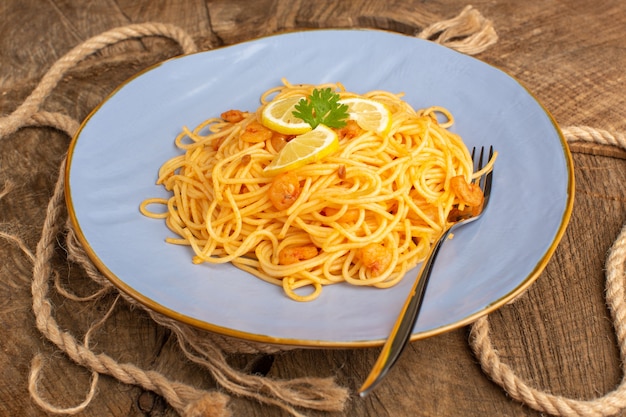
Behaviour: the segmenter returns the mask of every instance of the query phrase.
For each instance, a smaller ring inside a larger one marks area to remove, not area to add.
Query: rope
[[[601,397],[591,400],[577,400],[555,395],[541,391],[529,385],[516,375],[510,367],[501,361],[498,353],[489,337],[489,325],[488,316],[477,319],[471,328],[469,343],[484,372],[513,398],[536,410],[550,414],[567,417],[603,417],[615,415],[626,408],[626,377],[624,376],[616,389]],[[621,325],[626,321],[626,293],[624,288],[626,276],[626,226],[625,224],[609,252],[606,262],[606,298],[613,320],[619,348],[623,375],[626,375],[626,326]],[[626,149],[625,135],[621,133],[613,134],[605,130],[584,126],[571,126],[563,129],[563,133],[567,141],[571,143],[582,141],[614,146]]]
[[[474,55],[484,51],[498,41],[498,37],[491,21],[485,18],[476,10],[471,5],[467,5],[459,15],[451,19],[436,22],[416,34],[415,36],[422,39],[427,39],[469,55]]]
[[[613,134],[605,130],[586,126],[572,126],[561,129],[567,141],[571,143],[580,142],[587,142],[617,147],[626,150],[626,135],[622,133]]]

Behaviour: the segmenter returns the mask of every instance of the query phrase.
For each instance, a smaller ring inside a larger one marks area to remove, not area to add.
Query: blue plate
[[[81,241],[94,263],[116,286],[146,306],[179,321],[222,334],[260,342],[305,346],[361,347],[383,344],[418,271],[411,271],[399,285],[389,289],[359,288],[344,283],[325,287],[320,297],[311,303],[299,303],[287,298],[280,288],[264,282],[230,265],[192,265],[190,248],[165,243],[165,237],[173,235],[160,220],[146,219],[137,209],[143,199],[168,194],[155,183],[159,165],[179,152],[172,142],[183,125],[191,127],[228,109],[256,110],[262,92],[281,83],[282,76],[294,83],[342,82],[349,91],[361,93],[376,89],[405,93],[405,99],[416,108],[435,105],[447,107],[457,120],[452,130],[460,134],[468,146],[494,145],[498,153],[491,203],[482,219],[461,229],[440,253],[412,339],[424,338],[462,326],[499,307],[524,291],[540,275],[564,232],[572,210],[574,183],[571,155],[554,119],[520,83],[501,71],[475,59],[427,41],[388,32],[369,30],[317,30],[272,36],[224,48],[168,60],[145,71],[120,86],[87,117],[71,144],[67,165],[66,194],[69,213]]]

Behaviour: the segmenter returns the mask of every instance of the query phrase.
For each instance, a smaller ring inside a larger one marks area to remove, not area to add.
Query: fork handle
[[[359,396],[364,397],[380,382],[395,363],[409,341],[413,329],[422,306],[425,292],[436,258],[443,243],[449,234],[450,229],[446,229],[432,247],[428,257],[423,263],[409,295],[403,306],[391,332],[384,345],[379,355],[377,360],[365,381],[359,390]]]

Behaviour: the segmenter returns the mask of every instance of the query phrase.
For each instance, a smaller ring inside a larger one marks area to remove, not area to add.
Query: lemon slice
[[[327,126],[320,124],[314,129],[301,135],[295,137],[284,146],[274,159],[264,170],[265,175],[272,176],[281,173],[299,168],[309,163],[318,161],[330,154],[336,151],[339,147],[339,143],[337,133]]]
[[[349,118],[355,121],[362,129],[382,134],[390,129],[391,123],[391,113],[384,104],[374,100],[357,97],[339,100],[339,103],[348,105]]]
[[[279,99],[268,103],[262,111],[261,120],[262,124],[266,127],[280,133],[290,135],[298,135],[310,131],[311,127],[308,123],[294,116],[293,113],[297,104],[305,96],[293,96],[282,99]]]

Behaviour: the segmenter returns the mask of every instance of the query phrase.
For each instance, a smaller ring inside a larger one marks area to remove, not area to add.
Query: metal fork
[[[493,170],[477,181],[484,194],[484,202],[479,213],[470,217],[466,217],[452,224],[444,230],[439,238],[432,247],[428,257],[423,263],[416,280],[389,336],[381,351],[377,360],[364,383],[359,390],[360,397],[364,397],[380,382],[396,362],[409,340],[421,308],[426,288],[437,256],[441,247],[446,240],[450,233],[462,226],[474,221],[481,217],[490,199]],[[472,159],[477,171],[483,168],[484,147],[481,147],[478,163],[475,159],[476,147],[472,152]],[[493,147],[491,146],[485,164],[493,157]]]

